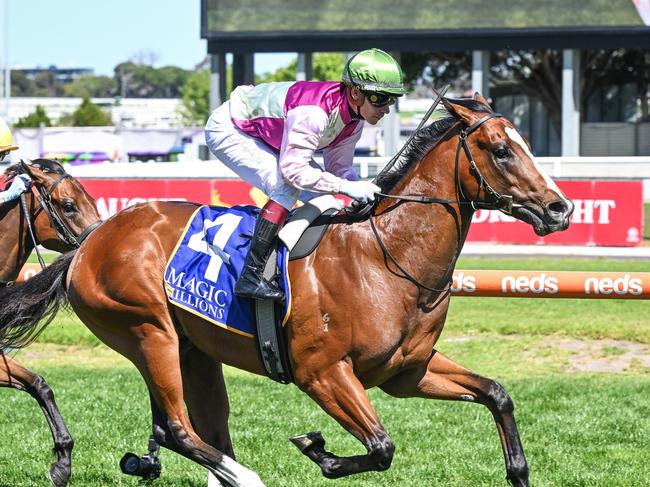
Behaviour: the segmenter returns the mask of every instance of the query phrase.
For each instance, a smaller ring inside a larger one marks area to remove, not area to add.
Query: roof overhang
[[[528,29],[490,29],[414,30],[397,31],[393,30],[360,31],[276,32],[244,32],[208,33],[204,36],[208,41],[208,52],[214,53],[287,52],[344,52],[376,47],[391,51],[417,52],[528,49],[587,49],[650,48],[650,28],[645,26],[625,27],[548,28]]]

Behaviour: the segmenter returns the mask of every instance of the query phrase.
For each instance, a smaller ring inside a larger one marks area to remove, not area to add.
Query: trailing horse
[[[475,100],[442,100],[449,115],[420,130],[401,161],[377,181],[384,195],[363,220],[353,223],[342,214],[339,223],[330,226],[316,250],[307,257],[290,262],[292,310],[285,329],[295,384],[367,448],[367,454],[342,458],[328,451],[320,434],[298,435],[292,441],[331,478],[390,467],[395,448],[364,391],[375,386],[396,397],[421,397],[473,402],[485,405],[494,417],[503,449],[508,480],[517,487],[529,486],[528,467],[515,421],[513,402],[500,384],[465,369],[435,349],[449,305],[452,274],[476,208],[498,209],[530,224],[539,236],[566,229],[574,206],[536,165],[528,144],[510,122],[490,109],[479,95]],[[228,426],[229,407],[221,363],[265,375],[251,338],[230,332],[168,302],[163,285],[164,268],[197,205],[174,202],[154,202],[127,209],[105,222],[80,247],[22,286],[11,288],[0,297],[0,344],[13,346],[26,344],[37,335],[40,316],[61,306],[56,297],[65,293],[74,311],[97,337],[136,364],[149,389],[153,416],[153,433],[158,443],[206,467],[227,486],[262,486],[259,476],[235,461]]]
[[[0,287],[11,286],[37,243],[49,249],[62,252],[77,248],[82,241],[98,224],[100,219],[93,198],[85,192],[81,184],[69,175],[58,162],[46,159],[38,159],[27,164],[17,164],[7,168],[5,175],[11,178],[20,173],[29,175],[32,190],[17,200],[3,204],[0,210]],[[73,440],[58,409],[52,390],[42,377],[25,368],[4,351],[4,347],[0,351],[0,387],[8,387],[25,391],[37,400],[44,413],[53,437],[56,460],[50,468],[49,475],[52,482],[56,487],[64,487],[68,483],[71,473],[71,456]]]

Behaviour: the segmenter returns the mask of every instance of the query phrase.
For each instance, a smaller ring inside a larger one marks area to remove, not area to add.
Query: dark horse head
[[[68,174],[59,162],[49,159],[36,159],[27,163],[23,162],[10,166],[6,171],[7,176],[12,177],[18,174],[27,174],[31,181],[31,191],[27,193],[27,208],[29,215],[21,215],[20,219],[29,218],[33,226],[37,242],[48,249],[63,252],[76,248],[86,235],[99,224],[100,218],[96,208],[95,201],[84,189],[79,182]],[[7,207],[8,211],[21,205]]]

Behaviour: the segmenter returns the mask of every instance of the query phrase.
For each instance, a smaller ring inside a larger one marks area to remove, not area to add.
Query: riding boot
[[[274,283],[267,280],[263,277],[263,272],[281,226],[262,217],[258,217],[255,226],[253,235],[242,273],[235,284],[234,293],[238,296],[247,298],[281,300],[285,299],[285,293]]]

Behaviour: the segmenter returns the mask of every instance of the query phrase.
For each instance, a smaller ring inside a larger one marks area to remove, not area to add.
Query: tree
[[[490,61],[490,81],[496,93],[505,94],[524,94],[541,102],[546,110],[557,133],[561,133],[562,89],[562,50],[513,50],[515,51],[492,51]],[[615,50],[589,50],[581,51],[580,79],[581,105],[581,113],[583,118],[587,112],[586,108],[590,98],[603,86],[610,87],[634,84],[637,91],[636,98],[641,100],[642,119],[648,120],[648,87],[650,83],[650,55],[647,51],[635,49],[617,49]],[[469,53],[437,53],[409,54],[402,55],[402,65],[408,82],[427,85],[451,83],[455,90],[462,93],[471,87],[471,57]]]
[[[84,98],[81,104],[71,115],[71,126],[108,126],[113,125],[109,115],[104,112],[99,106],[91,102],[89,98]]]
[[[114,78],[106,76],[101,76],[87,75],[81,77],[69,84],[64,86],[64,96],[86,98],[105,98],[117,96],[117,83]]]
[[[19,128],[36,128],[42,126],[50,127],[52,125],[51,121],[42,105],[37,105],[34,111],[26,116],[19,119],[19,121],[13,126]]]
[[[32,96],[35,89],[32,81],[26,76],[24,72],[19,70],[11,71],[11,97],[19,97]]]
[[[56,80],[53,72],[49,71],[44,71],[35,75],[33,83],[34,87],[34,93],[30,96],[41,97],[59,97],[63,95],[63,87],[61,83]]]
[[[170,66],[157,69],[151,66],[128,62],[122,63],[115,67],[114,74],[117,85],[117,91],[122,97],[151,98],[174,98],[181,97],[180,89],[186,82],[191,72],[178,67]]]
[[[316,53],[313,57],[313,68],[312,79],[322,81],[331,81],[340,80],[341,76],[346,60],[344,55],[340,53]],[[297,59],[293,59],[288,66],[281,67],[272,73],[266,73],[256,78],[256,83],[283,81],[295,81],[297,72]]]
[[[184,121],[187,125],[198,125],[203,126],[207,122],[210,112],[209,100],[210,92],[210,72],[206,70],[190,74],[186,82],[180,89],[182,96],[183,109],[182,113]]]
[[[346,59],[342,53],[318,53],[313,56],[313,79],[323,81],[336,81],[340,80],[345,65]]]

